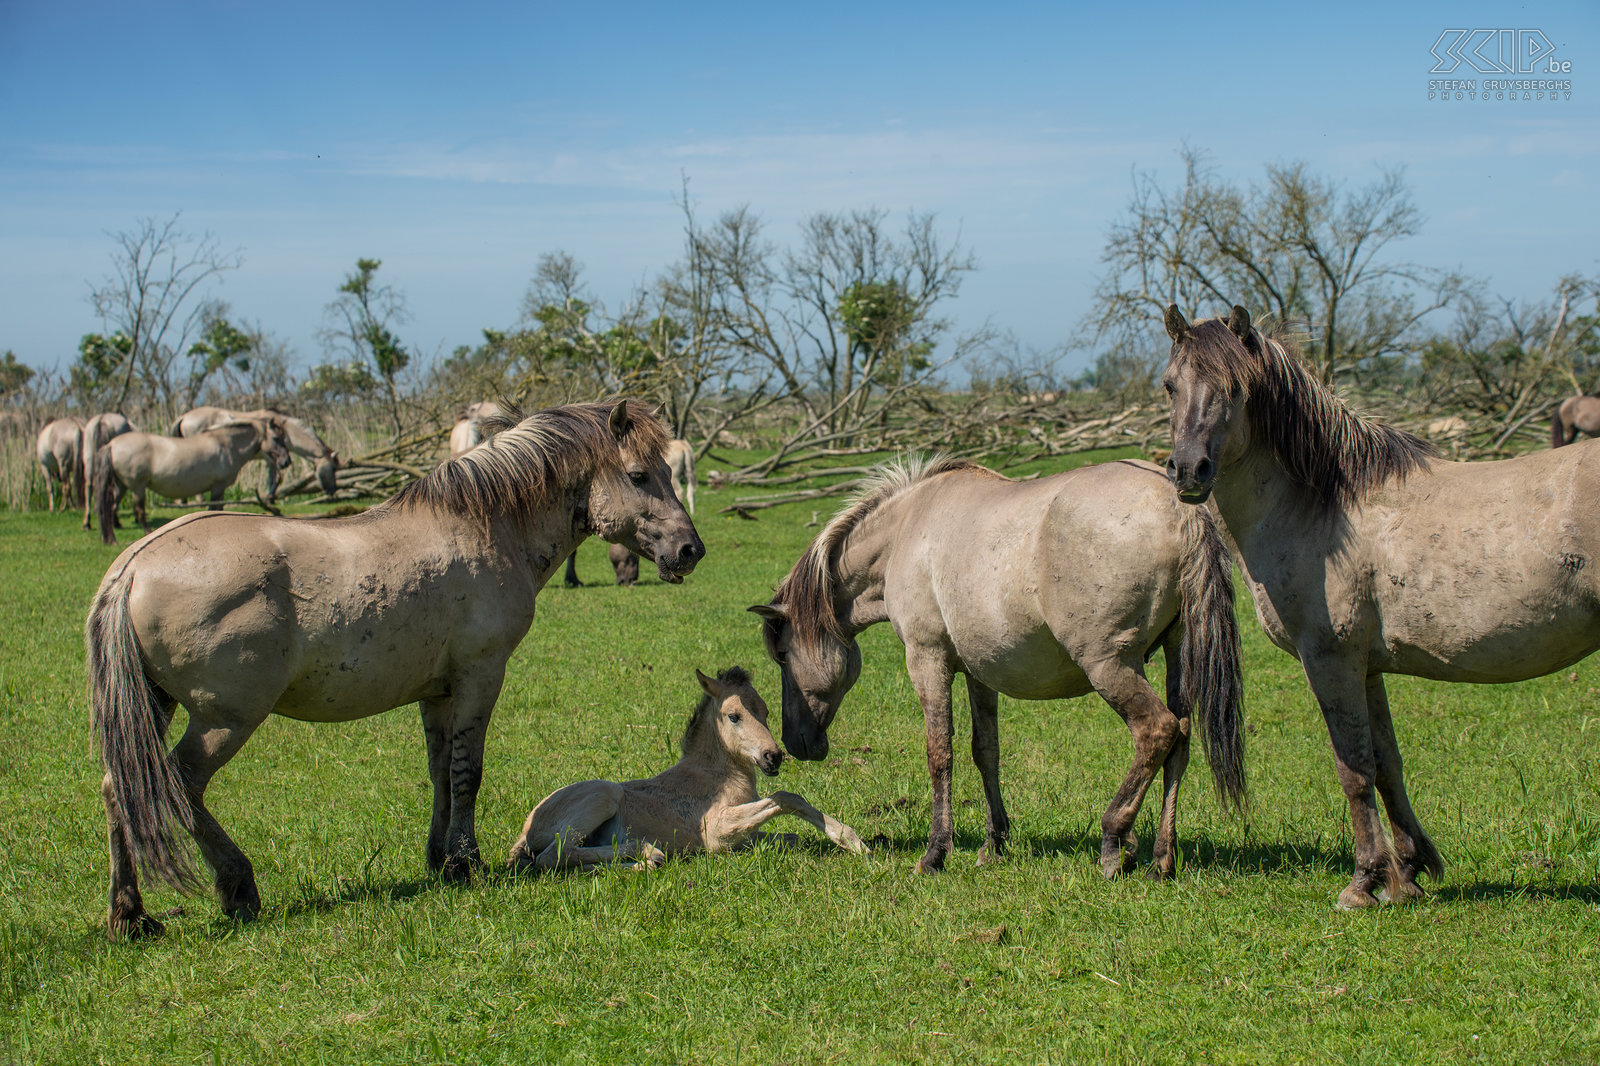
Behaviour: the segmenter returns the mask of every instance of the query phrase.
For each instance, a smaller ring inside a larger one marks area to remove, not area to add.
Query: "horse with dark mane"
[[[664,581],[679,582],[705,554],[694,527],[672,492],[664,460],[665,431],[643,406],[619,402],[554,408],[502,427],[500,434],[357,517],[309,521],[225,512],[193,514],[165,526],[122,552],[101,583],[86,625],[91,716],[106,768],[102,789],[109,827],[111,936],[156,934],[163,927],[143,909],[136,868],[182,889],[199,880],[174,836],[186,829],[200,847],[225,914],[248,919],[261,907],[251,864],[203,803],[208,782],[272,713],[313,722],[348,721],[419,702],[434,796],[426,853],[429,868],[458,878],[480,862],[474,822],[485,735],[510,656],[533,621],[536,596],[575,545],[592,533],[653,558]],[[164,736],[178,703],[188,710],[188,727],[170,755]]]
[[[821,759],[829,752],[827,729],[862,668],[856,635],[873,624],[889,620],[905,646],[905,664],[924,711],[932,798],[929,845],[916,869],[938,871],[951,849],[952,678],[964,673],[972,718],[972,755],[982,777],[989,814],[981,862],[1002,852],[1011,830],[999,787],[998,694],[1043,701],[1097,692],[1127,724],[1135,747],[1133,763],[1102,818],[1101,866],[1107,878],[1130,871],[1138,860],[1133,823],[1158,769],[1165,785],[1150,874],[1162,878],[1176,869],[1176,798],[1189,755],[1191,712],[1198,714],[1213,774],[1223,798],[1238,805],[1245,793],[1238,639],[1227,550],[1209,515],[1182,507],[1156,466],[1127,460],[1019,482],[966,461],[941,459],[883,466],[824,528],[776,590],[772,602],[750,608],[763,618],[766,649],[782,671],[783,743],[796,758]],[[1166,654],[1166,703],[1145,678],[1144,665],[1158,647]]]
[[[1461,463],[1442,460],[1419,437],[1352,413],[1303,366],[1288,339],[1254,329],[1245,309],[1191,326],[1174,305],[1165,314],[1173,351],[1163,380],[1172,402],[1173,451],[1167,468],[1183,500],[1213,512],[1233,544],[1269,639],[1300,660],[1329,732],[1355,838],[1355,873],[1337,899],[1341,909],[1372,905],[1381,886],[1392,901],[1421,894],[1416,874],[1442,875],[1442,861],[1410,805],[1384,683],[1385,673],[1480,683],[1519,681],[1563,669],[1600,647],[1600,505],[1600,454],[1595,443],[1495,462]],[[1394,845],[1387,843],[1374,792],[1387,809]]]

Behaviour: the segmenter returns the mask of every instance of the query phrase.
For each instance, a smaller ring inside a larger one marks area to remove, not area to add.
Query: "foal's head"
[[[696,675],[705,695],[690,721],[681,743],[681,751],[686,756],[692,754],[697,743],[706,743],[713,732],[722,750],[740,767],[759,770],[769,776],[776,775],[783,760],[783,753],[767,727],[768,708],[754,687],[749,674],[740,667],[729,667],[712,679],[696,669]]]

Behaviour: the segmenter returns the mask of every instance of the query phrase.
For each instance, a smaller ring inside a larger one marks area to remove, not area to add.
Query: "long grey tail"
[[[1243,697],[1240,636],[1236,617],[1232,562],[1212,514],[1203,506],[1185,506],[1181,520],[1182,546],[1182,588],[1184,633],[1181,651],[1182,691],[1191,712],[1198,716],[1206,752],[1217,788],[1225,804],[1242,811],[1247,793],[1244,753]]]
[[[1562,448],[1566,443],[1566,429],[1559,405],[1552,415],[1551,428],[1551,448]]]
[[[188,852],[177,844],[176,829],[193,830],[193,815],[180,774],[164,748],[168,705],[146,677],[129,609],[133,573],[131,568],[111,585],[101,590],[90,609],[85,628],[88,671],[88,692],[93,732],[112,786],[111,790],[128,847],[144,872],[186,892],[201,885]]]
[[[117,544],[114,527],[117,504],[116,483],[109,444],[101,447],[94,456],[92,487],[96,508],[98,512],[103,544]]]

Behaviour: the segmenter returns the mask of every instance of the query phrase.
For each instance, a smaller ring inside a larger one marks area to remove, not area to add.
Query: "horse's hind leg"
[[[1130,872],[1136,866],[1138,841],[1133,827],[1147,790],[1158,768],[1163,765],[1181,733],[1178,720],[1156,694],[1139,668],[1113,659],[1087,671],[1091,684],[1128,726],[1135,748],[1132,765],[1102,818],[1101,872],[1108,878]]]
[[[1179,731],[1163,764],[1163,792],[1159,823],[1148,875],[1152,878],[1172,877],[1176,869],[1177,806],[1180,787],[1190,757],[1191,709],[1186,705],[1182,692],[1181,653],[1182,627],[1174,625],[1169,631],[1163,643],[1166,672],[1167,707],[1177,718]]]
[[[1372,675],[1367,678],[1366,693],[1376,769],[1376,786],[1389,816],[1396,856],[1400,866],[1399,897],[1419,897],[1425,894],[1416,882],[1416,875],[1425,869],[1435,880],[1443,877],[1443,864],[1435,846],[1422,828],[1412,808],[1404,785],[1402,760],[1395,736],[1382,675]]]
[[[908,645],[906,655],[908,672],[924,710],[927,760],[930,774],[931,803],[929,841],[927,849],[915,866],[916,873],[935,873],[942,869],[946,857],[953,848],[953,823],[951,803],[952,775],[952,720],[950,687],[953,680],[953,673],[941,650],[925,650]]]
[[[1010,833],[1010,824],[1001,793],[999,777],[998,692],[967,676],[967,686],[972,723],[972,757],[982,779],[987,809],[986,839],[977,859],[980,865],[997,859],[1005,853]]]
[[[191,711],[189,725],[173,754],[183,776],[193,816],[193,834],[205,861],[212,872],[216,895],[224,914],[236,920],[249,921],[259,913],[261,902],[250,861],[205,806],[204,795],[212,776],[235,755],[265,718],[265,714],[251,714],[228,718],[225,725],[219,723],[216,714]]]

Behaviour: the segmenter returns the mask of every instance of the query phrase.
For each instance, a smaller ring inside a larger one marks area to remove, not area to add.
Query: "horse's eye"
[[[1175,391],[1175,387],[1173,383],[1169,381],[1164,381],[1163,386],[1166,392],[1169,396],[1173,395]]]
[[[738,713],[730,713],[728,717],[729,722],[733,724],[737,724],[741,722],[743,716]]]
[[[633,484],[638,485],[643,485],[648,479],[648,475],[643,471],[635,470],[629,472],[629,477]]]

